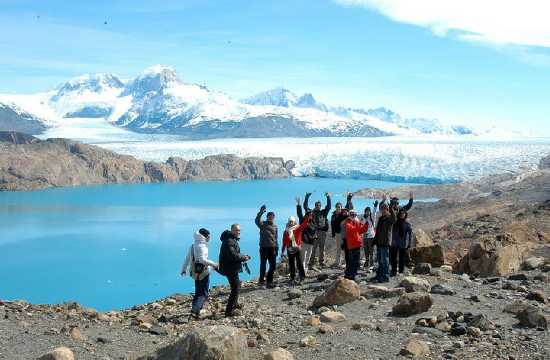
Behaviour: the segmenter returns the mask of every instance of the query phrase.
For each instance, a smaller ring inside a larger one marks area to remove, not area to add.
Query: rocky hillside
[[[42,133],[46,128],[42,120],[18,107],[17,105],[0,102],[0,131],[16,131],[34,135]]]
[[[194,180],[219,180],[280,178],[289,177],[293,162],[285,162],[280,158],[241,158],[231,155],[210,156],[199,160],[187,160],[180,158],[171,158],[164,163],[144,162],[129,156],[121,155],[96,147],[65,139],[50,139],[43,141],[16,133],[0,133],[0,190],[32,190],[51,187],[117,183],[138,183],[171,182]]]

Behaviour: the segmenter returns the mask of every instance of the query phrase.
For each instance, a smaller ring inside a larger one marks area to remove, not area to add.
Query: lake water
[[[242,227],[241,251],[252,256],[251,267],[253,277],[258,275],[258,231],[253,221],[259,207],[265,203],[269,210],[275,211],[281,235],[288,216],[295,215],[295,196],[313,191],[312,202],[322,198],[325,191],[333,192],[333,204],[337,201],[345,202],[345,192],[367,187],[388,188],[396,183],[346,179],[293,178],[281,180],[132,185],[116,185],[50,189],[32,192],[0,192],[0,299],[24,299],[34,303],[58,303],[71,300],[102,310],[124,308],[179,292],[192,292],[193,284],[189,277],[181,278],[179,272],[194,231],[201,227],[207,227],[213,235],[210,247],[210,258],[218,260],[219,234],[232,223],[240,223]],[[356,199],[356,207],[360,209],[372,202]],[[213,284],[226,283],[217,273],[212,280]],[[252,278],[244,274],[243,279]]]

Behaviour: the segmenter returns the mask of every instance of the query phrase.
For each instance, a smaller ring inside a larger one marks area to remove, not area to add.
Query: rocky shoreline
[[[294,163],[280,158],[266,158],[256,157],[240,158],[234,155],[216,155],[197,160],[187,160],[177,157],[171,157],[165,163],[145,162],[130,156],[122,155],[90,145],[66,139],[56,139],[40,140],[29,135],[11,132],[0,132],[0,191],[27,191],[55,187],[123,183],[147,183],[212,180],[239,180],[285,178],[290,177]]]

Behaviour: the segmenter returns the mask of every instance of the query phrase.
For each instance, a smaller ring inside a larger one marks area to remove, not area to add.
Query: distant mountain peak
[[[76,77],[59,86],[58,91],[53,100],[69,93],[80,93],[87,91],[98,93],[113,89],[119,89],[123,88],[125,84],[116,75],[104,73],[97,74],[89,74]]]
[[[181,82],[176,71],[173,67],[162,65],[155,65],[148,68],[139,76],[130,82],[124,92],[124,94],[130,94],[142,96],[150,92],[156,92],[174,83],[181,83]]]
[[[276,87],[271,89],[257,94],[248,98],[242,100],[242,102],[250,105],[273,106],[288,107],[292,106],[296,103],[297,97],[293,92],[283,87]]]

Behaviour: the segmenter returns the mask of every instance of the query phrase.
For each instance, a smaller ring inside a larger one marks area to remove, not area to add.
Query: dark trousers
[[[389,251],[387,246],[376,246],[377,252],[377,257],[378,263],[376,279],[381,282],[385,282],[389,281],[389,272],[388,255],[388,251]]]
[[[354,280],[360,265],[361,252],[361,248],[355,248],[357,249],[352,249],[347,251],[347,257],[345,273],[345,278],[350,280]]]
[[[309,263],[309,267],[313,267],[315,263],[315,261],[317,250],[319,251],[319,264],[321,267],[324,266],[325,246],[326,239],[327,235],[327,231],[317,230],[316,232],[317,236],[317,240],[315,241],[314,246],[312,250],[312,254]]]
[[[260,247],[260,269],[259,282],[263,284],[266,280],[266,266],[269,261],[269,269],[267,273],[267,283],[272,285],[273,281],[273,276],[276,268],[277,248],[269,247]]]
[[[301,254],[301,250],[296,252],[297,253],[291,254],[287,251],[288,258],[290,271],[290,276],[292,280],[294,280],[296,275],[296,267],[298,267],[299,276],[301,280],[305,279],[305,271],[303,262]]]
[[[226,275],[231,289],[226,308],[225,313],[226,316],[231,316],[236,308],[237,307],[240,288],[240,284],[241,285],[238,273],[236,274]]]
[[[389,254],[391,269],[391,275],[394,276],[397,274],[397,268],[399,271],[399,273],[403,273],[405,265],[406,255],[406,249],[403,249],[398,247],[394,247],[392,246],[389,250]]]
[[[194,296],[192,302],[192,312],[198,315],[208,297],[209,285],[209,274],[204,279],[200,280],[195,280],[195,291]]]

